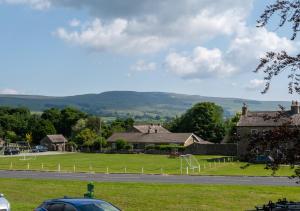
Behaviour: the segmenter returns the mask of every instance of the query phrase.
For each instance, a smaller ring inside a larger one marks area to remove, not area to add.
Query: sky
[[[298,95],[289,95],[287,86],[288,82],[286,74],[273,81],[270,91],[264,95],[260,93],[264,88],[263,73],[253,73],[261,57],[268,51],[278,51],[285,50],[292,54],[297,52],[299,41],[290,41],[291,33],[290,28],[278,29],[276,19],[266,28],[256,28],[256,21],[268,3],[275,2],[271,0],[167,0],[88,0],[0,0],[0,94],[26,94],[56,96],[64,96],[120,90],[169,92],[207,96],[243,98],[262,100],[284,100],[299,99]]]

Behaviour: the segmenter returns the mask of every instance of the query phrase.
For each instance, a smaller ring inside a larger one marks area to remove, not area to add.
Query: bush
[[[170,151],[176,149],[179,151],[183,151],[185,148],[184,146],[180,146],[172,144],[168,145],[161,145],[155,146],[155,149],[165,151]]]
[[[148,145],[144,148],[147,150],[151,150],[155,149],[155,145],[153,144],[149,144],[151,145]]]
[[[133,150],[133,145],[131,144],[126,144],[124,148],[124,149],[129,150]]]
[[[122,139],[118,139],[116,142],[116,146],[117,150],[121,150],[126,148],[124,147],[128,144],[127,143],[126,141]]]

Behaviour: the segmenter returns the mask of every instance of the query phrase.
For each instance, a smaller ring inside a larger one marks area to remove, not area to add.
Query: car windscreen
[[[79,210],[82,211],[120,211],[119,209],[115,207],[108,203],[104,202],[95,202],[97,203],[86,204],[78,206]]]

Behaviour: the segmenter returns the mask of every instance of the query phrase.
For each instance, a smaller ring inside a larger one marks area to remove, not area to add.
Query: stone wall
[[[203,155],[217,155],[232,156],[236,156],[237,154],[237,145],[235,144],[199,144],[195,143],[189,146],[188,146],[184,152],[184,154]]]
[[[239,143],[238,144],[238,155],[239,157],[243,157],[247,154],[249,143],[249,137],[251,136],[251,132],[252,130],[256,130],[258,132],[263,132],[264,130],[268,131],[273,129],[273,127],[237,127],[237,134],[239,135],[240,139]]]

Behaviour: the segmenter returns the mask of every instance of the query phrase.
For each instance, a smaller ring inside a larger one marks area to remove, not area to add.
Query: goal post
[[[191,154],[187,154],[185,155],[181,155],[180,158],[180,170],[182,175],[185,169],[188,169],[193,171],[194,173],[195,169],[199,170],[200,173],[200,164],[196,158],[196,157]],[[187,174],[188,174],[188,170],[187,170]]]

